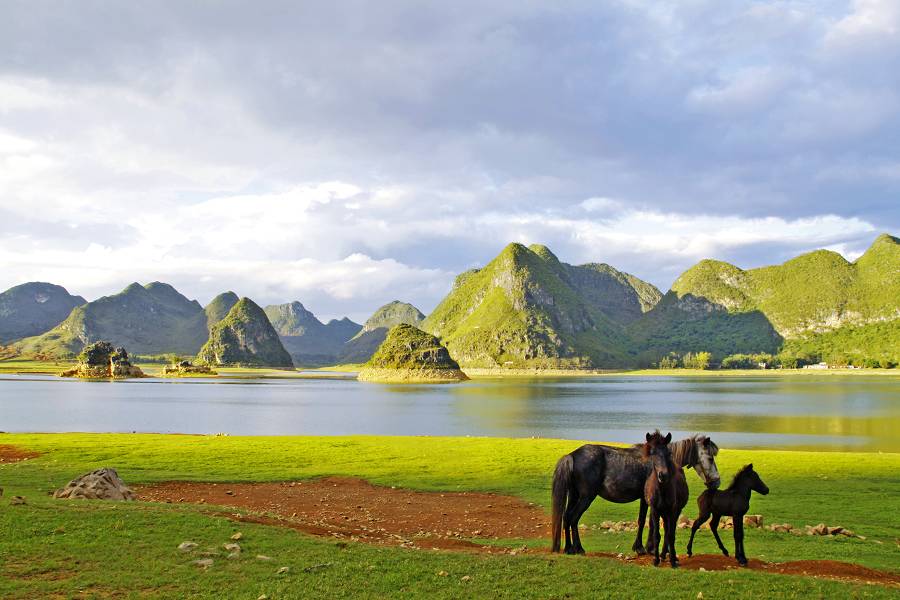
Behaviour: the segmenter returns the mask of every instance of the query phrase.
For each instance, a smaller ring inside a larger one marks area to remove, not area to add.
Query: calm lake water
[[[697,431],[707,432],[723,446],[900,451],[900,380],[875,377],[763,377],[755,378],[609,377],[549,379],[482,380],[456,385],[432,386],[420,385],[388,386],[333,379],[257,379],[174,380],[150,379],[110,382],[92,382],[31,375],[0,375],[0,430],[12,432],[37,431],[228,433],[233,435],[314,434],[466,435],[504,437],[543,437],[631,442],[641,440],[647,430],[658,427],[677,436]]]

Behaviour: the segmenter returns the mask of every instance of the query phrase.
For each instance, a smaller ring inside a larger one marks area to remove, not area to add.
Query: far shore
[[[871,376],[878,377],[900,377],[900,369],[857,369],[841,368],[819,369],[725,369],[712,370],[686,369],[641,369],[635,370],[577,369],[462,368],[463,372],[472,379],[594,377],[774,377],[782,376],[799,377]],[[359,364],[345,364],[332,366],[289,369],[238,367],[216,367],[217,375],[199,375],[194,377],[203,379],[228,378],[305,378],[354,379],[363,366]],[[15,358],[0,360],[0,374],[57,375],[72,366],[72,361],[40,361]],[[163,365],[154,363],[136,363],[150,377],[160,377]]]

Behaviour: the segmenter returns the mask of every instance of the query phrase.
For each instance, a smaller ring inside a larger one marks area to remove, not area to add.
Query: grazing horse
[[[623,448],[603,445],[587,444],[562,457],[556,465],[552,486],[552,552],[559,552],[564,516],[567,541],[574,537],[574,543],[566,542],[565,552],[571,554],[584,553],[578,534],[578,522],[583,514],[598,495],[605,500],[618,503],[626,503],[641,499],[637,536],[632,549],[640,554],[645,553],[643,542],[643,530],[648,506],[643,499],[644,484],[650,471],[650,466],[642,455],[645,443]],[[716,487],[719,483],[719,475],[714,458],[718,452],[718,447],[707,436],[696,434],[690,438],[668,443],[674,462],[686,468],[694,468],[708,487]]]
[[[660,521],[662,519],[665,537],[663,542],[664,548],[673,550],[669,553],[671,567],[676,568],[674,545],[675,526],[673,519],[676,501],[675,468],[668,445],[672,434],[663,439],[658,431],[652,435],[648,434],[645,452],[651,468],[645,483],[643,497],[650,510],[650,518],[648,539],[653,543],[654,565],[658,565],[660,561],[659,545],[660,539]]]
[[[743,529],[743,517],[748,512],[751,492],[755,491],[766,496],[770,490],[753,469],[753,465],[749,464],[739,471],[729,487],[725,490],[715,490],[709,489],[703,492],[698,499],[699,515],[693,525],[687,549],[688,556],[692,556],[692,545],[696,531],[711,516],[710,528],[720,549],[725,556],[730,556],[720,539],[717,529],[721,516],[731,516],[733,521],[735,548],[735,557],[740,566],[746,566],[747,560],[743,543],[744,534]]]

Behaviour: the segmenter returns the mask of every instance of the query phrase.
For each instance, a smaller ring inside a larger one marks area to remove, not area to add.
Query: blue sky
[[[446,292],[457,272],[486,262],[510,241],[547,244],[567,263],[607,262],[666,289],[679,273],[701,258],[715,257],[746,268],[779,262],[815,247],[833,248],[852,260],[881,232],[900,232],[900,4],[894,0],[744,2],[689,0],[677,2],[394,2],[268,3],[226,2],[6,2],[0,11],[0,289],[29,280],[50,280],[92,299],[135,281],[165,280],[203,303],[227,288],[265,303],[298,299],[319,315],[363,318],[381,303],[400,297],[428,312]]]

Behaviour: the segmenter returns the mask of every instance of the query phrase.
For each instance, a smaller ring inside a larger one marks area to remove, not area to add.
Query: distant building
[[[820,363],[813,365],[806,365],[802,368],[807,369],[811,369],[824,370],[829,368],[829,365],[825,362],[820,362]]]

